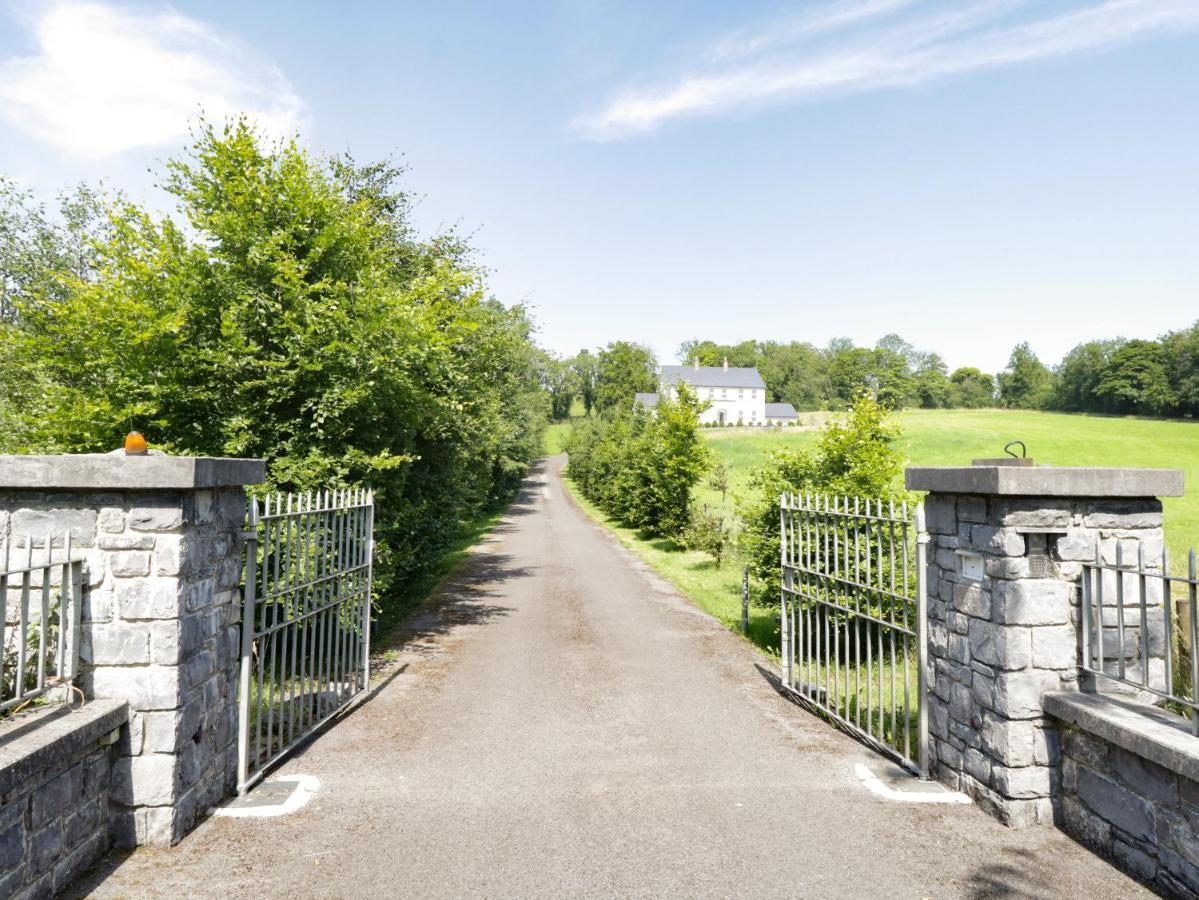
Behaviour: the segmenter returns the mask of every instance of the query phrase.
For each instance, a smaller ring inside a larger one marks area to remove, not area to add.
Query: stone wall
[[[1061,743],[1059,825],[1079,841],[1108,858],[1129,873],[1171,896],[1199,897],[1199,761],[1198,741],[1192,737],[1181,719],[1141,705],[1095,695],[1076,695],[1051,698],[1048,707],[1060,719]]]
[[[112,770],[117,758],[117,732],[128,717],[124,702],[99,701],[76,713],[58,708],[5,723],[0,738],[0,897],[48,897],[58,893],[110,847],[109,808]]]

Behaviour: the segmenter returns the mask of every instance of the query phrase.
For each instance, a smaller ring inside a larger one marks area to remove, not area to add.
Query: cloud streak
[[[701,68],[662,83],[622,90],[598,110],[580,115],[571,124],[576,131],[595,140],[612,140],[647,133],[664,124],[689,117],[714,115],[765,103],[802,100],[835,92],[866,91],[911,86],[983,69],[1017,65],[1112,48],[1132,41],[1199,30],[1199,3],[1194,0],[1105,0],[1079,3],[1067,11],[1045,17],[1043,4],[1019,0],[979,0],[936,10],[920,0],[843,0],[800,18],[739,32],[718,43]]]
[[[161,145],[180,140],[201,108],[210,117],[221,118],[245,112],[270,136],[292,133],[304,116],[304,105],[280,69],[251,48],[197,20],[166,9],[154,13],[87,0],[57,0],[22,20],[33,41],[34,53],[0,62],[0,113],[18,129],[72,156],[105,157],[135,148]]]

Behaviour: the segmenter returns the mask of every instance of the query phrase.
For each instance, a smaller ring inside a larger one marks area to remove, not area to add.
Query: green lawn
[[[1164,499],[1167,542],[1175,566],[1181,565],[1190,546],[1199,546],[1199,422],[1088,416],[1026,411],[982,410],[914,410],[898,415],[904,433],[899,443],[909,465],[969,465],[972,458],[1003,456],[1003,446],[1011,440],[1023,440],[1038,465],[1181,468],[1186,472],[1187,496]],[[762,432],[747,428],[705,432],[714,451],[729,469],[733,493],[748,491],[749,472],[764,463],[771,449],[806,446],[818,436],[814,427],[794,430]],[[704,484],[696,492],[696,501],[718,506],[720,497]]]

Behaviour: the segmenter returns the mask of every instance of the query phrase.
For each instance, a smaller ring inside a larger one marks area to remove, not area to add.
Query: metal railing
[[[59,551],[55,553],[54,540],[48,533],[42,540],[39,554],[33,535],[24,535],[23,547],[13,547],[15,538],[10,538],[3,551],[3,566],[0,570],[0,714],[9,713],[43,696],[62,702],[79,671],[79,655],[83,561],[72,554],[71,537],[68,533],[61,537]]]
[[[264,501],[252,500],[249,508],[243,605],[239,717],[238,791],[243,795],[270,766],[349,703],[369,682],[370,613],[373,545],[373,495],[357,489],[318,493],[270,495]]]
[[[928,724],[926,694],[927,615],[925,580],[926,541],[923,507],[878,500],[806,494],[780,497],[782,585],[782,662],[784,683],[794,694],[864,740],[922,776],[927,774]]]
[[[1199,581],[1195,549],[1190,550],[1186,575],[1171,575],[1167,550],[1147,557],[1143,541],[1138,541],[1134,559],[1128,560],[1123,541],[1116,539],[1110,561],[1105,561],[1101,546],[1097,541],[1095,561],[1083,565],[1081,615],[1081,668],[1092,675],[1143,692],[1190,718],[1193,733],[1199,737],[1199,616],[1195,616]],[[1189,610],[1185,618],[1180,615],[1182,606]]]

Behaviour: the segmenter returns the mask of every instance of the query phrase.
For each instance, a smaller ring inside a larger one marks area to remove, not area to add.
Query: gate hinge
[[[927,533],[918,533],[916,536],[916,544],[928,544],[930,541],[930,535]]]

